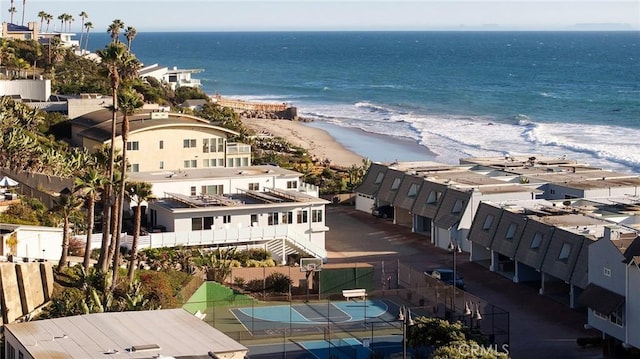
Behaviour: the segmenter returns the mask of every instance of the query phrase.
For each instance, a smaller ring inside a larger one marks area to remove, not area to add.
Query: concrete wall
[[[51,80],[46,79],[44,80],[0,80],[0,96],[9,95],[19,95],[23,99],[30,99],[34,100],[47,101],[51,95]]]
[[[32,263],[0,263],[0,283],[2,319],[4,324],[10,323],[23,316],[28,314],[42,305],[51,298],[53,291],[53,272],[51,262]]]
[[[67,110],[69,120],[74,119],[85,114],[100,110],[102,110],[106,107],[112,105],[112,100],[111,96],[95,95],[96,96],[90,95],[86,98],[68,99],[68,106]]]

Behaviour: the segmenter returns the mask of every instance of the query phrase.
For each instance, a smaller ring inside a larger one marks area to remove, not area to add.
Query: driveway
[[[469,262],[465,253],[456,256],[457,270],[464,278],[467,291],[509,312],[510,316],[510,357],[518,359],[542,359],[602,358],[599,348],[587,348],[583,349],[576,345],[576,337],[597,336],[599,332],[585,330],[586,316],[584,311],[572,310],[567,306],[552,299],[539,294],[535,286],[514,283],[510,280],[492,272],[478,264]],[[391,220],[377,218],[368,213],[357,211],[352,207],[327,206],[326,224],[331,228],[326,237],[326,246],[330,263],[366,262],[385,269],[387,273],[396,272],[398,262],[421,271],[437,267],[451,267],[453,263],[452,253],[431,245],[428,237],[410,232],[410,228],[392,224]],[[398,284],[391,282],[391,288]],[[379,276],[382,270],[376,270]]]

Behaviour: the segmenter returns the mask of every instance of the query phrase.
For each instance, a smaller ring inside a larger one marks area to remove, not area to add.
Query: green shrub
[[[292,285],[292,281],[289,276],[285,275],[281,273],[273,273],[266,277],[265,282],[265,287],[271,292],[281,293],[288,292],[291,285]]]

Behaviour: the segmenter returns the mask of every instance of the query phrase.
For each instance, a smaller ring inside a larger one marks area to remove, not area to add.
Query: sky
[[[48,30],[59,30],[60,21],[55,19],[64,12],[74,16],[71,32],[80,32],[81,24],[80,12],[86,12],[96,31],[105,30],[114,19],[120,19],[128,26],[134,26],[138,32],[165,31],[355,31],[482,30],[640,30],[640,0],[558,0],[509,0],[495,1],[473,0],[411,0],[403,1],[375,0],[345,0],[341,1],[321,0],[258,1],[242,0],[229,1],[215,0],[186,1],[146,0],[134,0],[128,1],[108,0],[25,0],[25,22],[34,21],[39,23],[38,12],[44,11],[54,16]],[[1,0],[1,20],[10,22],[10,0]],[[22,17],[22,0],[14,0],[14,23],[20,24]]]

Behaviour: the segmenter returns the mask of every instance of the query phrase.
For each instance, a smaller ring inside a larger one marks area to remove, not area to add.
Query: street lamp
[[[455,305],[456,289],[458,281],[457,278],[457,261],[456,257],[457,253],[461,253],[462,251],[460,247],[455,239],[451,239],[448,249],[453,253],[453,278],[452,282],[453,288],[452,305],[451,309],[453,314],[455,314]]]
[[[412,318],[411,314],[410,309],[404,306],[401,306],[398,315],[397,319],[402,322],[402,333],[403,355],[403,359],[407,359],[407,328],[415,324]]]

